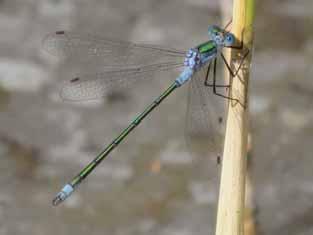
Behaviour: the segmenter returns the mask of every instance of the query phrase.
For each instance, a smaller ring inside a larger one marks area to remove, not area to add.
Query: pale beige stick
[[[250,173],[251,167],[249,169],[249,165],[247,166],[246,181],[245,203],[244,222],[244,234],[247,235],[256,235],[257,233],[257,229],[255,219],[255,207],[253,191],[253,186]],[[233,1],[231,0],[220,0],[220,7],[222,18],[222,24],[223,26],[228,24],[231,18],[232,12],[232,7]],[[251,154],[249,154],[252,151],[251,136],[249,133],[248,143],[248,154],[251,158]],[[230,55],[229,50],[224,53],[229,62]],[[225,73],[228,74],[229,72],[226,67],[225,69]],[[228,29],[228,30],[231,29],[231,24]]]
[[[234,99],[238,99],[240,103],[231,102],[229,106],[228,112],[225,143],[224,148],[223,161],[218,209],[216,231],[216,235],[243,235],[244,204],[245,200],[245,189],[246,167],[247,148],[248,126],[248,92],[249,68],[251,53],[244,62],[243,66],[236,77],[232,79],[232,84],[230,94]],[[244,40],[245,46],[250,47],[246,42],[252,42],[252,28],[254,0],[234,0],[233,7],[233,14],[232,31],[239,41]],[[236,61],[233,67],[238,67],[239,61],[238,57],[243,54],[243,51],[233,50],[231,54],[231,61]],[[244,31],[244,38],[241,37]],[[247,28],[250,31],[247,33]]]
[[[246,195],[245,204],[244,223],[244,234],[247,235],[255,235],[257,234],[255,218],[254,217],[255,207],[253,203],[253,189],[251,179],[249,172],[247,173],[246,182]]]

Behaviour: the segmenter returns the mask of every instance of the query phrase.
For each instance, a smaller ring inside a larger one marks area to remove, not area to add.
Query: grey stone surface
[[[72,61],[59,61],[41,50],[41,42],[44,36],[57,30],[64,29],[134,41],[140,41],[183,49],[205,40],[207,24],[219,24],[220,4],[216,1],[194,0],[134,0],[130,1],[114,0],[1,0],[0,5],[0,101],[0,234],[147,234],[213,234],[218,190],[218,175],[213,176],[220,166],[212,165],[212,159],[204,158],[192,166],[192,159],[183,149],[183,142],[186,88],[179,91],[167,101],[133,133],[129,139],[103,163],[65,204],[57,208],[52,207],[51,200],[64,183],[72,177],[141,110],[168,85],[173,76],[150,80],[132,89],[116,91],[99,101],[79,103],[63,103],[58,95],[63,81],[82,71],[89,73],[93,66],[83,68]],[[311,0],[302,0],[300,4],[295,1],[258,1],[257,6],[254,53],[251,83],[251,131],[253,143],[252,173],[258,210],[257,218],[261,232],[265,234],[311,234],[313,217],[313,170],[312,146],[313,132],[312,27]]]

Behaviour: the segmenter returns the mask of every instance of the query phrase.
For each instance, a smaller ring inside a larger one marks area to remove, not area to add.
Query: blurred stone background
[[[186,102],[186,88],[179,90],[166,101],[98,168],[68,201],[56,208],[50,204],[55,193],[87,163],[140,111],[170,83],[172,76],[151,80],[128,90],[116,91],[98,102],[64,103],[58,96],[63,81],[70,78],[83,68],[70,61],[60,61],[42,50],[41,43],[46,34],[59,30],[72,30],[126,40],[144,42],[184,49],[206,40],[206,32],[208,24],[221,24],[221,4],[216,0],[134,0],[130,1],[114,0],[0,0],[0,7],[0,172],[0,235],[27,234],[170,234],[214,234],[218,188],[218,167],[205,157],[194,167],[191,163],[192,159],[183,148],[183,139]],[[312,156],[313,124],[313,66],[313,29],[312,0],[288,0],[271,1],[265,0],[257,2],[256,15],[255,42],[250,90],[251,100],[251,130],[253,145],[251,171],[258,211],[256,217],[260,234],[308,235],[313,233],[313,160]]]

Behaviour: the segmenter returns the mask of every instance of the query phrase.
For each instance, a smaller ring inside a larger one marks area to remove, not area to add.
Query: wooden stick
[[[247,162],[248,160],[247,169],[246,180],[245,197],[244,228],[244,234],[247,235],[254,235],[258,234],[259,229],[258,226],[256,215],[257,206],[255,201],[254,192],[253,182],[252,178],[251,173],[253,166],[253,147],[251,133],[249,133],[248,138],[248,145]]]
[[[251,57],[251,52],[245,60],[241,69],[236,77],[232,79],[232,84],[230,92],[231,97],[240,101],[238,102],[233,101],[229,103],[226,131],[226,135],[224,147],[223,162],[221,178],[219,199],[216,230],[216,235],[243,235],[244,204],[245,200],[246,157],[247,153],[248,121],[248,92],[249,68]],[[254,0],[234,0],[233,11],[232,32],[239,41],[243,40],[245,48],[251,48],[252,40],[252,26],[254,15]],[[238,67],[240,59],[245,50],[239,50],[233,49],[231,52],[231,59],[233,68]]]
[[[253,189],[251,179],[251,177],[248,170],[246,180],[246,184],[245,195],[246,193],[245,200],[245,204],[244,223],[244,234],[247,235],[256,235],[257,233],[256,222],[254,217],[255,213],[255,206],[253,202]]]

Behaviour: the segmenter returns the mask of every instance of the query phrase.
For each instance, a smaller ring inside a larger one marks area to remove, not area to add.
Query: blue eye
[[[225,45],[228,46],[232,45],[235,41],[235,39],[233,35],[229,33],[230,34],[226,34],[224,40]]]

